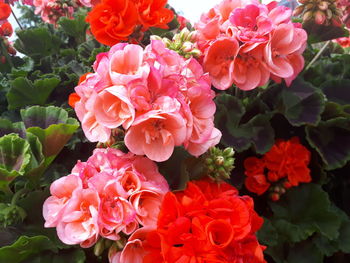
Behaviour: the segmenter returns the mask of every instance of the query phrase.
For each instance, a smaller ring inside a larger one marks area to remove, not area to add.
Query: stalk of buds
[[[338,8],[336,0],[298,0],[302,4],[297,7],[294,11],[293,15],[302,17],[304,23],[312,20],[316,23],[320,25],[328,25],[341,26],[342,24],[341,19],[342,15],[342,11]]]
[[[151,36],[151,40],[162,40],[168,48],[175,51],[179,54],[187,59],[187,58],[194,57],[198,58],[201,54],[200,50],[199,50],[196,42],[197,40],[197,35],[196,31],[189,31],[185,26],[180,32],[180,33],[174,35],[173,39],[171,40],[167,38],[162,38],[158,36],[154,35]]]
[[[233,148],[229,147],[223,150],[220,149],[216,147],[211,147],[202,157],[200,157],[204,159],[206,174],[214,180],[222,180],[229,179],[230,177],[231,171],[233,170],[234,166],[234,161],[235,159],[233,158],[234,152]]]

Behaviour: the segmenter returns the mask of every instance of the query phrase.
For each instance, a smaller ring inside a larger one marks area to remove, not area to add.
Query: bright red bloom
[[[0,36],[8,36],[8,37],[12,35],[13,34],[13,30],[12,26],[9,22],[5,22],[5,23],[1,25],[0,30]]]
[[[187,189],[181,192],[174,193],[168,192],[164,198],[159,216],[157,229],[149,233],[143,245],[146,252],[143,263],[173,262],[190,263],[195,262],[212,263],[265,262],[263,255],[263,247],[258,243],[255,233],[261,226],[263,221],[254,210],[253,200],[247,196],[239,196],[237,190],[232,186],[226,183],[217,183],[207,180],[189,182]]]
[[[307,148],[302,145],[297,137],[293,137],[293,138],[287,141],[280,140],[276,141],[275,145],[271,149],[263,158],[265,162],[266,166],[269,170],[277,173],[280,178],[287,177],[292,186],[296,186],[300,183],[306,183],[311,181],[310,171],[308,167],[307,167],[310,161],[310,153]]]
[[[140,22],[143,26],[144,31],[151,27],[156,27],[166,29],[168,28],[167,24],[173,19],[174,13],[170,10],[166,8],[167,0],[134,0],[138,11]]]
[[[4,20],[6,19],[10,16],[11,12],[11,8],[8,4],[1,2],[0,3],[0,20]]]
[[[126,41],[131,34],[133,33],[138,22],[138,13],[134,2],[129,0],[104,0],[98,4],[89,12],[86,20],[90,23],[92,33],[98,41],[103,44],[111,46],[122,41]]]
[[[167,24],[172,20],[174,16],[173,12],[165,7],[167,0],[101,0],[103,1],[92,8],[87,17],[87,22],[89,22],[91,26],[91,30],[96,39],[103,44],[111,46],[120,42],[129,40],[129,38],[134,32],[137,36],[141,34],[140,30],[145,31],[150,27],[168,28]]]
[[[260,195],[266,192],[269,188],[271,184],[267,181],[266,176],[263,174],[255,174],[257,175],[252,175],[247,177],[245,181],[245,185],[246,187],[249,191],[257,194]]]

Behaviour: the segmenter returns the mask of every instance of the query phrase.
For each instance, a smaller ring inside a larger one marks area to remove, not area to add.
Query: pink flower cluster
[[[250,90],[267,83],[270,78],[277,82],[284,79],[289,86],[303,68],[304,64],[302,53],[306,47],[307,35],[300,24],[292,23],[291,18],[292,11],[284,6],[277,6],[277,2],[272,2],[268,5],[260,4],[256,1],[232,0],[224,0],[208,12],[202,15],[200,21],[195,25],[200,37],[199,46],[204,55],[203,62],[204,69],[209,73],[215,87],[222,90],[228,89],[233,84],[243,90]]]
[[[155,227],[163,196],[168,192],[168,185],[164,178],[159,172],[155,163],[144,157],[136,156],[131,153],[126,154],[118,150],[110,148],[111,149],[95,149],[92,156],[85,162],[78,162],[73,169],[71,174],[60,178],[53,183],[50,188],[51,195],[45,202],[43,208],[43,215],[46,221],[44,227],[56,227],[58,236],[63,243],[71,245],[79,244],[83,247],[89,247],[96,243],[100,236],[112,240],[118,240],[120,231],[128,236],[141,226],[148,227]]]
[[[113,46],[108,53],[102,53],[98,55],[94,67],[95,73],[88,74],[85,81],[81,82],[75,89],[77,96],[81,98],[75,103],[75,110],[87,138],[93,142],[107,142],[110,138],[112,129],[122,126],[126,130],[125,143],[130,151],[138,155],[145,155],[152,160],[160,162],[168,159],[171,155],[175,146],[183,145],[194,156],[202,155],[208,148],[217,144],[221,137],[221,132],[214,127],[213,119],[216,107],[213,101],[215,94],[211,89],[211,85],[208,74],[204,74],[201,65],[193,58],[186,60],[175,52],[166,48],[162,41],[152,40],[151,44],[144,49],[138,45],[122,43]]]
[[[68,18],[73,18],[73,14],[76,9],[81,6],[80,2],[76,0],[68,1],[70,0],[33,0],[33,4],[32,4],[35,8],[35,14],[40,14],[44,22],[56,25],[59,18],[63,16],[70,17]]]

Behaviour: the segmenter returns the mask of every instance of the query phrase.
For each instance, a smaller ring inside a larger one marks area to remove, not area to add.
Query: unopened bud
[[[97,257],[101,255],[102,255],[103,252],[105,248],[104,241],[104,239],[102,238],[95,244],[94,249],[94,253],[96,257],[97,255]]]
[[[194,42],[196,42],[198,39],[198,35],[197,31],[194,31],[190,32],[190,33],[187,38],[187,41]]]
[[[162,38],[160,36],[156,35],[151,35],[150,38],[150,40],[162,40]]]
[[[318,4],[318,8],[321,10],[323,10],[323,11],[328,9],[329,3],[325,1],[323,1]]]
[[[190,53],[193,57],[197,57],[196,58],[201,56],[201,51],[198,49],[193,49]]]
[[[179,39],[180,37],[181,41],[185,41],[187,40],[190,33],[190,32],[187,28],[186,26],[185,28],[183,28],[179,34]]]
[[[228,147],[224,149],[223,154],[225,157],[232,157],[234,155],[234,151],[233,148],[229,147]]]
[[[1,64],[5,64],[6,63],[6,59],[5,56],[0,56],[0,62]]]
[[[215,160],[215,164],[219,166],[223,165],[225,160],[223,156],[217,156]]]
[[[302,5],[300,6],[299,6],[294,10],[293,15],[296,16],[300,15],[303,11],[304,10],[304,6]]]
[[[270,199],[275,202],[279,200],[280,199],[280,195],[277,193],[273,193],[270,195]]]
[[[326,20],[326,15],[321,11],[319,10],[315,12],[315,22],[320,25],[324,24],[324,23]]]
[[[292,186],[290,182],[289,181],[285,181],[283,184],[284,188],[287,189],[291,188]]]
[[[184,42],[181,48],[182,51],[188,53],[186,52],[190,52],[193,48],[193,44],[190,42],[186,41],[185,44]]]
[[[304,12],[303,19],[305,21],[307,21],[311,19],[313,15],[314,14],[310,11],[309,11],[305,13]]]

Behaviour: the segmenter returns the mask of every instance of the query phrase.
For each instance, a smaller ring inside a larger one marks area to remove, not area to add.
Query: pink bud
[[[324,23],[326,20],[326,16],[323,12],[318,10],[318,11],[315,12],[315,22],[320,25],[324,24]]]

